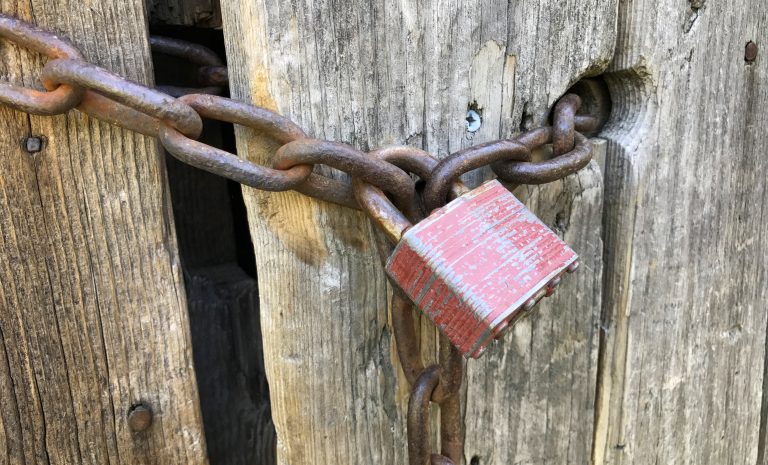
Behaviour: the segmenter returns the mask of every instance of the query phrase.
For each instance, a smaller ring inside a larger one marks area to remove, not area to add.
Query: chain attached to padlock
[[[359,178],[353,178],[353,188],[358,202],[379,227],[392,245],[381,254],[387,273],[394,286],[391,308],[393,329],[401,365],[412,390],[408,414],[409,459],[412,465],[461,463],[463,448],[459,391],[463,376],[463,356],[479,357],[491,340],[499,338],[522,316],[531,310],[541,298],[552,294],[564,273],[574,271],[578,265],[576,254],[497,181],[491,181],[469,192],[458,177],[470,170],[511,159],[526,161],[531,157],[531,148],[551,142],[556,156],[566,155],[568,164],[592,154],[589,143],[584,136],[574,131],[575,114],[580,104],[579,98],[570,93],[556,105],[554,128],[539,128],[513,140],[497,141],[464,150],[439,161],[421,150],[405,147],[390,147],[371,152],[370,156],[385,161],[413,174],[426,183],[423,191],[400,209],[381,190]],[[440,329],[439,364],[426,367],[421,357],[413,320],[414,303]],[[428,416],[430,401],[437,403],[440,409],[441,454],[430,454]],[[543,163],[525,165],[529,176],[544,180],[557,176]],[[509,165],[499,164],[499,170],[510,170]],[[558,167],[564,173],[569,168]]]
[[[158,139],[169,153],[185,163],[248,186],[267,191],[294,190],[317,199],[366,212],[391,242],[382,257],[393,285],[392,322],[401,367],[412,390],[408,408],[408,448],[410,465],[461,464],[463,452],[460,392],[465,356],[478,357],[490,341],[499,337],[544,296],[551,294],[564,272],[575,270],[577,256],[495,179],[471,191],[458,180],[463,173],[489,166],[499,179],[513,185],[549,183],[576,172],[591,161],[591,146],[586,135],[597,130],[603,116],[578,115],[582,99],[569,93],[555,104],[552,125],[533,129],[514,138],[488,142],[459,151],[439,161],[425,151],[410,147],[388,147],[365,153],[347,144],[312,139],[292,121],[267,109],[218,96],[228,78],[222,61],[207,48],[169,38],[151,38],[152,51],[184,58],[199,67],[197,78],[200,88],[162,87],[163,92],[138,84],[85,61],[80,51],[67,41],[16,18],[0,15],[0,37],[49,57],[40,77],[46,92],[0,82],[0,102],[16,110],[39,115],[60,115],[74,108],[93,117]],[[198,141],[204,117],[256,129],[281,145],[268,168]],[[440,328],[438,365],[426,366],[422,360],[412,314],[414,304]],[[430,454],[428,421],[430,401],[440,406],[441,454]],[[348,182],[315,173],[313,168],[320,163],[349,174]],[[532,154],[550,145],[553,156],[543,161],[532,161]],[[412,174],[422,182],[425,187],[418,188]]]

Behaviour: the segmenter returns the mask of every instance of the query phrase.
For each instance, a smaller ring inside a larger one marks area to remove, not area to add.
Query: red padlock
[[[498,337],[531,309],[543,296],[550,296],[565,271],[574,271],[578,265],[576,253],[545,225],[502,185],[494,180],[458,197],[443,207],[434,211],[425,219],[413,225],[388,202],[381,192],[370,186],[356,185],[357,198],[374,220],[378,221],[390,238],[397,243],[386,264],[386,271],[391,280],[439,329],[466,357],[478,358],[493,339]]]
[[[405,231],[386,265],[386,272],[392,280],[437,326],[465,356],[479,357],[489,342],[531,308],[545,295],[550,295],[563,273],[576,267],[578,255],[496,180],[486,183],[433,212],[429,217]]]

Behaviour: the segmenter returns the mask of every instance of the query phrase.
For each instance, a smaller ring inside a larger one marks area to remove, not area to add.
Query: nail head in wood
[[[43,142],[41,137],[35,136],[31,136],[26,138],[23,145],[26,152],[31,153],[36,153],[42,151]]]
[[[131,408],[128,415],[128,425],[133,432],[142,432],[146,430],[151,426],[153,419],[153,415],[151,409],[144,405],[139,404]]]
[[[753,62],[757,59],[758,49],[756,42],[750,41],[746,44],[745,51],[745,61],[749,63]]]

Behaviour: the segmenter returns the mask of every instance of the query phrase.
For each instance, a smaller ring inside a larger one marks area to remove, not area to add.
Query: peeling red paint
[[[479,357],[489,342],[514,323],[525,311],[524,306],[552,293],[555,279],[561,276],[579,257],[517,199],[497,181],[491,181],[453,201],[407,231],[387,263],[386,271],[394,281],[460,350],[466,356]]]

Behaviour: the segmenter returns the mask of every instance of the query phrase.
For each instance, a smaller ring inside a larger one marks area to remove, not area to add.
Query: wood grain
[[[533,210],[539,212],[541,219],[579,254],[580,269],[575,273],[566,276],[553,296],[543,300],[529,318],[521,320],[506,338],[493,344],[480,360],[469,363],[466,396],[467,464],[535,464],[588,463],[591,452],[600,322],[603,250],[601,221],[603,192],[602,175],[596,161],[576,175],[546,186],[518,188],[514,193]],[[605,142],[595,140],[596,152],[605,151]]]
[[[765,464],[766,415],[765,368],[768,239],[766,226],[768,161],[765,156],[768,94],[766,61],[762,55],[752,64],[744,62],[745,43],[768,44],[768,10],[764,1],[726,2],[702,1],[695,2],[632,0],[621,2],[616,55],[607,78],[613,98],[614,118],[604,135],[610,140],[606,163],[606,282],[604,323],[606,341],[601,359],[601,371],[594,464]]]
[[[193,366],[186,307],[163,164],[154,141],[89,119],[75,112],[53,118],[33,117],[0,107],[0,165],[0,283],[0,464],[59,464],[206,464],[205,446]],[[88,59],[134,80],[152,82],[143,2],[109,0],[100,2],[23,0],[2,0],[0,12],[19,16],[72,39]],[[3,80],[35,86],[44,59],[3,42],[0,49]],[[125,420],[132,405],[145,403],[155,414],[150,429],[134,434]],[[41,136],[45,143],[42,151],[32,155],[22,150],[22,141],[30,135]]]
[[[350,143],[364,150],[388,144],[405,144],[423,148],[442,157],[465,146],[515,134],[521,127],[542,124],[550,106],[579,77],[607,67],[613,47],[616,1],[487,1],[368,2],[232,0],[222,4],[233,96],[283,112],[304,127],[312,136]],[[266,368],[270,384],[280,463],[405,463],[404,409],[407,386],[395,362],[387,311],[387,289],[371,236],[372,230],[364,216],[289,193],[274,194],[246,191],[259,277]],[[541,195],[542,211],[561,205],[570,230],[588,236],[574,242],[593,268],[577,279],[584,287],[570,309],[575,319],[541,328],[522,329],[506,343],[516,357],[507,357],[504,370],[470,364],[468,425],[479,430],[468,433],[467,462],[476,454],[486,463],[509,463],[505,449],[524,450],[527,444],[542,444],[541,425],[526,430],[520,426],[530,414],[570,422],[547,430],[546,444],[558,443],[555,453],[581,463],[590,459],[597,341],[595,305],[599,304],[600,264],[600,181],[596,171],[588,172],[583,187],[566,183],[530,195],[533,202]],[[268,164],[274,145],[241,128],[237,151],[250,159]],[[500,400],[516,397],[531,410],[498,415],[492,413]],[[484,119],[478,132],[467,132],[465,118],[469,108],[477,109]],[[422,324],[424,353],[434,352],[434,329]],[[548,449],[527,452],[538,461],[548,461]],[[514,378],[509,374],[527,368],[534,374]],[[539,376],[540,371],[558,369],[557,376]],[[487,393],[495,390],[501,395],[486,404]],[[558,354],[555,366],[543,354]],[[473,183],[488,174],[468,176]],[[488,434],[495,429],[517,434]],[[564,287],[562,299],[573,298]],[[557,377],[557,388],[547,383]]]

